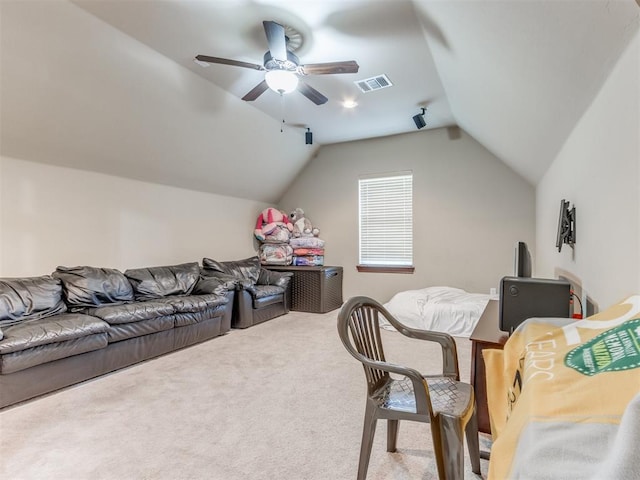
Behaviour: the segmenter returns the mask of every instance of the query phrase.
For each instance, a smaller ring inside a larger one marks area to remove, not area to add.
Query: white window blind
[[[359,218],[360,224],[359,237],[359,261],[360,265],[383,266],[411,266],[413,262],[412,253],[413,247],[412,182],[412,173],[407,172],[381,177],[359,179]]]

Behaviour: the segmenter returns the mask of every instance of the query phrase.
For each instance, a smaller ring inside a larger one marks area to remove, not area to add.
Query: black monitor
[[[519,277],[531,277],[532,273],[531,259],[531,255],[525,242],[517,242],[515,249],[514,260],[514,276]]]
[[[570,305],[571,295],[569,282],[562,280],[515,277],[503,277],[500,286],[499,327],[502,331],[511,332],[529,317],[555,317],[570,318]]]

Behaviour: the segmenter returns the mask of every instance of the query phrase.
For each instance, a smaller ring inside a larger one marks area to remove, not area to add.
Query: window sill
[[[414,266],[382,266],[360,265],[356,266],[358,272],[371,273],[387,273],[410,274],[414,274]]]

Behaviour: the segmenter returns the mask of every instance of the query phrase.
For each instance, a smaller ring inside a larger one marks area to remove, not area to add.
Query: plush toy
[[[318,228],[313,227],[311,221],[306,218],[304,212],[301,208],[297,208],[291,212],[289,216],[291,221],[293,224],[293,228],[292,233],[294,237],[300,237],[302,236],[307,237],[318,236],[320,232]]]
[[[285,243],[289,240],[290,233],[293,229],[293,225],[285,212],[272,208],[267,208],[261,212],[256,222],[254,234],[257,239],[264,242],[268,236],[277,232],[279,237],[287,236],[283,243]]]

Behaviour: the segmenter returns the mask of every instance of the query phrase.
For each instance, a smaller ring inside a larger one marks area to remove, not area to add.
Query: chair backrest
[[[338,316],[338,329],[339,335],[345,347],[349,353],[361,362],[365,359],[386,362],[380,333],[379,314],[383,307],[373,299],[363,296],[350,298],[343,306]],[[369,393],[373,392],[381,383],[387,380],[389,376],[387,372],[368,365],[363,362]]]

